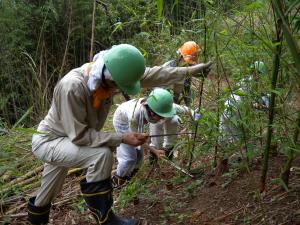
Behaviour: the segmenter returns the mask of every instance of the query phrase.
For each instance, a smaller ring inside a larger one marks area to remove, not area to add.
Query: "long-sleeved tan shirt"
[[[98,147],[99,146],[118,146],[122,140],[122,134],[102,132],[101,130],[106,119],[112,103],[112,97],[102,102],[100,108],[96,109],[92,107],[91,94],[88,88],[87,83],[88,77],[84,75],[84,70],[80,68],[72,70],[60,80],[56,86],[54,91],[52,103],[47,115],[39,124],[38,131],[46,132],[44,141],[51,140],[60,137],[69,137],[74,144],[82,146]],[[187,68],[169,67],[156,66],[151,68],[147,67],[141,81],[141,87],[148,87],[167,86],[171,84],[183,82],[188,71]]]

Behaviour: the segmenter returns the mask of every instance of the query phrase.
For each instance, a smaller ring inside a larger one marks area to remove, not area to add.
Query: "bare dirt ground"
[[[156,167],[145,165],[142,171],[138,173],[136,180],[138,191],[134,193],[132,198],[127,200],[125,207],[121,208],[122,203],[120,190],[115,192],[115,210],[121,215],[140,219],[143,225],[176,225],[231,225],[236,224],[295,225],[300,224],[300,180],[299,159],[294,162],[294,169],[291,173],[290,186],[288,191],[283,191],[281,187],[274,183],[274,179],[278,177],[281,169],[279,165],[283,165],[284,157],[279,155],[270,159],[267,190],[264,194],[259,194],[260,160],[256,159],[251,173],[239,170],[233,170],[239,172],[230,172],[222,176],[214,176],[214,171],[208,167],[193,180],[166,163],[161,163]],[[51,210],[50,225],[64,225],[74,224],[78,225],[89,224],[96,224],[80,196],[79,181],[83,175],[72,175],[68,176],[63,191],[57,198]],[[26,224],[26,202],[29,196],[33,195],[34,190],[27,193],[21,193],[19,198],[12,200],[12,204],[5,208],[2,208],[3,216],[0,220],[4,224]],[[130,193],[131,184],[121,191]]]

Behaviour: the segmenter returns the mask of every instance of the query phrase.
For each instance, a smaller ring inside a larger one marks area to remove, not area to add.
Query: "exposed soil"
[[[213,170],[208,167],[198,175],[196,179],[192,179],[175,169],[165,162],[156,167],[152,167],[146,164],[138,174],[136,179],[141,188],[126,205],[124,208],[120,209],[120,190],[115,192],[116,205],[115,210],[121,215],[140,219],[144,225],[162,225],[166,224],[205,225],[257,224],[276,225],[282,224],[291,225],[300,224],[300,159],[294,161],[295,170],[291,172],[289,191],[283,191],[281,187],[274,183],[273,179],[278,177],[280,173],[279,165],[283,165],[284,156],[277,156],[270,159],[270,167],[269,165],[267,192],[259,194],[260,162],[256,160],[250,173],[240,170],[231,170],[223,176],[215,176]],[[88,224],[96,224],[81,198],[78,183],[82,176],[73,174],[67,178],[63,191],[57,198],[51,211],[50,225],[75,224],[79,225]],[[2,224],[26,224],[26,201],[33,192],[28,193],[22,193],[19,199],[12,200],[12,204],[7,208],[2,208],[2,212],[8,217],[1,218]]]

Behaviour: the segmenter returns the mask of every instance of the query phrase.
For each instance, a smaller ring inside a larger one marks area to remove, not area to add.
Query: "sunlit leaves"
[[[162,16],[163,8],[163,0],[157,0],[157,13],[158,17],[161,17]]]
[[[245,6],[245,8],[244,8],[246,12],[248,11],[252,11],[256,10],[263,9],[263,8],[265,4],[266,3],[264,3],[261,1],[255,1]]]

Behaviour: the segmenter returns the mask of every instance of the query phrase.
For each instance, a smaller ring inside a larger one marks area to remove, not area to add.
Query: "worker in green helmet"
[[[251,75],[247,76],[241,80],[237,83],[237,87],[240,92],[253,98],[252,102],[252,106],[257,109],[268,109],[269,105],[269,98],[267,94],[265,93],[258,93],[258,85],[261,78],[262,77],[266,75],[266,67],[263,61],[254,61],[250,66]]]
[[[165,124],[165,120],[172,121],[167,123],[176,123],[176,129],[178,126],[177,121],[178,123],[179,118],[176,114],[177,112],[181,113],[185,113],[191,116],[194,115],[194,111],[185,106],[181,106],[177,104],[173,103],[173,95],[168,90],[160,88],[154,88],[147,98],[132,99],[119,105],[113,116],[113,125],[117,133],[136,132],[143,133],[145,124],[149,124],[149,126],[156,124]],[[157,146],[145,144],[139,147],[121,143],[119,147],[117,147],[117,157],[118,163],[116,171],[112,179],[114,187],[118,188],[131,179],[137,172],[142,164],[144,156],[144,150],[150,154],[149,157],[155,156],[155,159],[165,156],[170,157],[170,152],[167,152],[165,148],[157,148]],[[177,134],[177,130],[172,132]]]
[[[245,119],[248,117],[245,114],[249,113],[251,107],[255,109],[262,110],[267,110],[269,106],[269,95],[264,93],[259,93],[257,86],[260,80],[266,73],[266,68],[264,62],[260,61],[254,61],[250,66],[251,74],[240,80],[233,89],[233,90],[225,100],[224,105],[224,110],[220,117],[220,124],[219,128],[220,134],[219,140],[220,146],[229,146],[238,141],[241,141],[243,137],[243,133],[247,131],[247,127],[249,127]],[[224,156],[221,158],[228,158],[228,155]]]
[[[113,119],[113,124],[117,133],[135,132],[144,133],[144,125],[149,123],[153,124],[157,123],[166,118],[171,118],[175,116],[176,112],[173,106],[173,95],[168,91],[161,88],[156,88],[151,92],[147,98],[132,99],[119,105],[114,114]],[[120,186],[131,178],[138,170],[143,162],[144,154],[144,150],[148,150],[158,158],[162,155],[165,155],[164,150],[160,150],[152,147],[146,144],[137,147],[129,144],[121,143],[119,147],[117,147],[117,154],[116,154],[118,162],[116,173],[113,177],[113,183],[116,188]]]
[[[32,140],[32,150],[34,155],[45,163],[41,184],[36,196],[30,198],[28,204],[28,219],[31,224],[48,224],[51,203],[61,190],[69,168],[76,167],[87,168],[86,178],[80,182],[81,191],[86,204],[99,224],[108,225],[133,225],[138,224],[138,220],[123,218],[115,215],[112,209],[113,201],[112,197],[111,174],[113,162],[113,150],[122,143],[134,146],[140,146],[146,142],[148,135],[144,133],[133,132],[119,133],[104,132],[102,129],[112,104],[113,96],[122,91],[128,94],[133,95],[139,92],[141,87],[153,87],[162,82],[171,83],[176,82],[180,79],[184,80],[187,75],[193,75],[209,68],[211,63],[195,65],[187,70],[179,67],[175,69],[169,70],[160,67],[146,68],[144,57],[136,47],[128,44],[120,44],[99,53],[94,56],[93,62],[87,63],[78,68],[72,70],[63,77],[57,84],[54,90],[52,104],[46,116],[40,123],[38,127],[38,133],[34,134]]]

